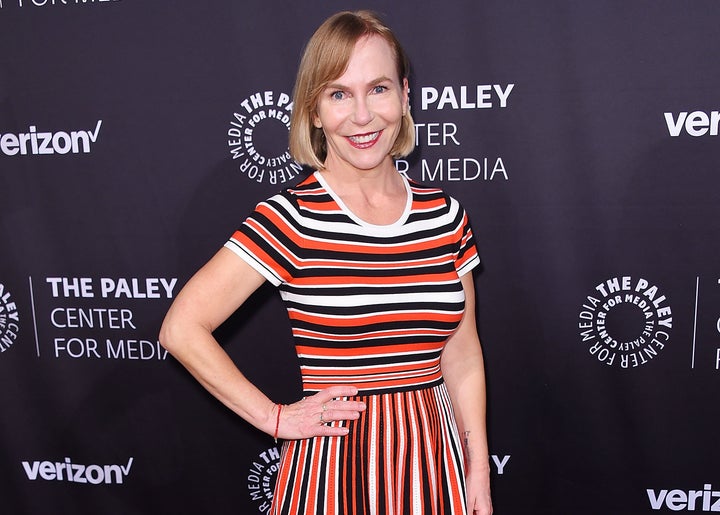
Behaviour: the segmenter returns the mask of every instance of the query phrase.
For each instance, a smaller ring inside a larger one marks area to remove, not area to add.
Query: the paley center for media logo
[[[20,329],[20,318],[17,306],[9,290],[4,284],[0,282],[0,353],[4,353],[12,347],[17,340]]]
[[[596,285],[593,292],[587,296],[580,309],[578,325],[580,339],[592,356],[605,365],[626,368],[633,368],[646,364],[656,358],[669,342],[673,323],[671,306],[659,286],[644,278],[628,276],[610,278]]]
[[[293,105],[291,97],[287,93],[268,90],[252,94],[240,102],[233,114],[227,133],[227,144],[232,158],[238,170],[249,179],[258,183],[283,184],[297,177],[302,170],[302,166],[293,160],[288,149],[288,134]]]

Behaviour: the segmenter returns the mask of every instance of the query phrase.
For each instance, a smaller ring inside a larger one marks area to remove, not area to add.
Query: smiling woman
[[[391,48],[386,41],[378,36],[367,36],[357,42],[345,71],[337,80],[327,86],[319,98],[313,122],[315,127],[322,130],[326,140],[327,153],[323,168],[333,174],[349,174],[349,180],[356,171],[381,173],[394,170],[391,152],[397,138],[408,103],[408,80],[397,77]]]
[[[323,168],[327,151],[324,131],[317,125],[318,107],[321,95],[333,94],[332,87],[336,82],[340,93],[344,94],[344,86],[339,79],[348,71],[351,57],[359,58],[358,45],[374,38],[376,45],[386,44],[392,61],[374,64],[385,67],[383,74],[370,78],[369,88],[382,85],[372,83],[373,80],[387,83],[391,82],[390,86],[398,91],[404,90],[403,111],[400,131],[391,152],[393,158],[407,156],[415,147],[413,120],[407,107],[407,80],[410,68],[406,54],[392,31],[371,13],[361,11],[356,13],[339,13],[320,26],[308,43],[300,65],[294,92],[292,120],[290,132],[290,150],[297,161],[319,169]],[[389,55],[384,51],[379,57],[384,60]]]
[[[174,301],[162,329],[161,342],[214,395],[244,419],[284,442],[270,514],[276,515],[319,514],[490,514],[489,460],[486,435],[484,363],[474,317],[474,286],[471,272],[480,262],[468,216],[460,204],[439,190],[412,182],[395,170],[394,158],[408,154],[414,146],[414,128],[408,105],[407,60],[392,32],[371,12],[341,12],[324,22],[309,42],[298,73],[290,133],[292,157],[318,169],[307,178],[258,205],[215,257],[189,281]],[[212,332],[266,280],[277,286],[286,305],[299,362],[305,397],[289,405],[275,404],[245,378],[212,336]]]

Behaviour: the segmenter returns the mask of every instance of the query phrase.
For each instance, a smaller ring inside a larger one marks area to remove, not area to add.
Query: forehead
[[[383,76],[399,81],[396,63],[396,57],[390,44],[383,37],[376,35],[371,35],[362,38],[357,41],[354,46],[346,70],[337,80],[348,79],[364,79],[373,80]]]

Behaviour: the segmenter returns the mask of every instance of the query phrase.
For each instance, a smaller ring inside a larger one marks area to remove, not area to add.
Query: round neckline
[[[408,179],[402,174],[398,172],[402,179],[406,194],[406,203],[403,211],[398,219],[394,222],[390,224],[385,224],[379,225],[368,222],[358,216],[344,203],[340,197],[330,186],[326,180],[319,171],[315,171],[313,174],[316,179],[325,189],[328,193],[338,205],[344,214],[361,226],[371,228],[382,230],[395,228],[404,225],[408,218],[411,210],[412,202],[412,191],[410,187]]]

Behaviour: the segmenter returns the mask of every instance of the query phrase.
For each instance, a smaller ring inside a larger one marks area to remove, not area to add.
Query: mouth
[[[378,140],[382,132],[383,131],[378,131],[370,133],[350,136],[346,137],[353,147],[360,149],[364,149],[373,146]]]

